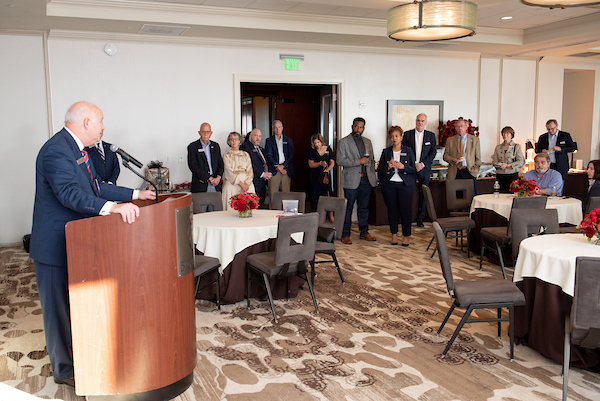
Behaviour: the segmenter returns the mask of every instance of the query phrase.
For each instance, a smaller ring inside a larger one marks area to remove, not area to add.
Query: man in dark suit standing
[[[418,209],[417,216],[417,227],[424,227],[423,221],[425,216],[426,208],[425,200],[422,187],[423,184],[428,187],[431,173],[431,166],[436,154],[437,147],[434,133],[425,129],[427,122],[427,116],[422,113],[416,116],[416,128],[405,132],[403,140],[403,144],[413,149],[416,161],[415,165],[417,172]]]
[[[65,117],[65,127],[46,142],[39,153],[36,162],[36,189],[30,250],[30,256],[34,261],[39,296],[42,309],[47,350],[50,358],[55,382],[74,386],[74,378],[68,287],[65,229],[66,222],[93,216],[120,213],[124,222],[132,224],[139,215],[139,207],[131,203],[116,203],[112,201],[130,202],[134,199],[153,200],[156,195],[151,191],[138,191],[105,183],[98,180],[96,172],[84,147],[92,145],[100,140],[104,131],[102,111],[96,106],[82,101],[71,106]]]
[[[188,164],[189,168],[192,172],[192,180],[191,189],[192,193],[203,192],[220,192],[222,185],[221,178],[224,171],[224,165],[219,144],[210,140],[212,133],[211,125],[205,122],[201,124],[199,133],[200,139],[189,144],[188,149]]]
[[[294,176],[294,169],[293,165],[294,153],[293,143],[291,138],[282,135],[283,131],[283,125],[281,121],[275,120],[272,125],[274,135],[266,139],[265,145],[268,161],[275,167],[276,171],[269,184],[269,193],[271,201],[275,192],[290,192],[291,180]]]
[[[264,206],[267,188],[267,183],[272,177],[275,172],[275,168],[267,159],[265,149],[261,148],[260,145],[262,137],[262,132],[257,127],[251,131],[246,140],[241,147],[241,149],[249,153],[251,158],[253,171],[254,175],[253,182],[256,192],[260,200],[259,204],[261,208]]]
[[[569,132],[559,131],[557,120],[553,119],[549,119],[546,124],[547,133],[541,135],[538,142],[536,143],[535,152],[538,153],[547,153],[550,157],[550,168],[560,172],[564,182],[566,179],[568,174],[569,166],[568,153],[577,150]]]
[[[100,180],[107,183],[115,184],[120,173],[119,161],[116,154],[110,150],[110,143],[101,140],[93,145],[86,148],[88,154],[94,165],[97,174]]]

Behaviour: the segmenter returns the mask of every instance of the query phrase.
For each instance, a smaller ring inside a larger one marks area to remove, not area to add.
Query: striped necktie
[[[83,150],[81,150],[82,156],[83,154],[85,165],[86,163],[87,170],[90,176],[95,194],[98,196],[98,189],[96,185],[96,183],[91,172],[91,168],[87,151]]]
[[[105,156],[103,146],[102,147],[101,143],[97,143],[96,146],[101,157],[104,162],[105,160]]]

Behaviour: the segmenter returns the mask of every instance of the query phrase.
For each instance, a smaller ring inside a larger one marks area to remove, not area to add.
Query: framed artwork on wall
[[[387,126],[398,125],[405,131],[415,128],[416,115],[423,113],[427,115],[427,122],[426,129],[432,132],[436,135],[436,140],[439,146],[439,132],[438,128],[443,119],[443,101],[427,100],[387,100]]]

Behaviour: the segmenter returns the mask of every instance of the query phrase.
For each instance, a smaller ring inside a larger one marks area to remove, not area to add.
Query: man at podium
[[[139,215],[139,207],[130,202],[135,199],[154,200],[156,195],[151,191],[139,191],[108,184],[98,180],[93,164],[84,148],[99,142],[103,134],[103,112],[96,106],[82,101],[71,105],[65,116],[65,127],[46,142],[39,152],[36,162],[36,190],[30,251],[30,256],[34,261],[39,295],[42,308],[46,343],[56,383],[74,386],[74,376],[71,331],[69,311],[65,225],[70,221],[99,215],[120,214],[124,222],[132,224]]]

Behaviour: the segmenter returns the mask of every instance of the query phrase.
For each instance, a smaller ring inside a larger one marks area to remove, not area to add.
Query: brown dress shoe
[[[348,245],[351,244],[352,244],[352,242],[350,238],[351,237],[342,237],[341,242]]]
[[[361,235],[360,238],[361,239],[368,241],[376,241],[376,238],[370,235],[371,234],[366,234],[365,236]]]

